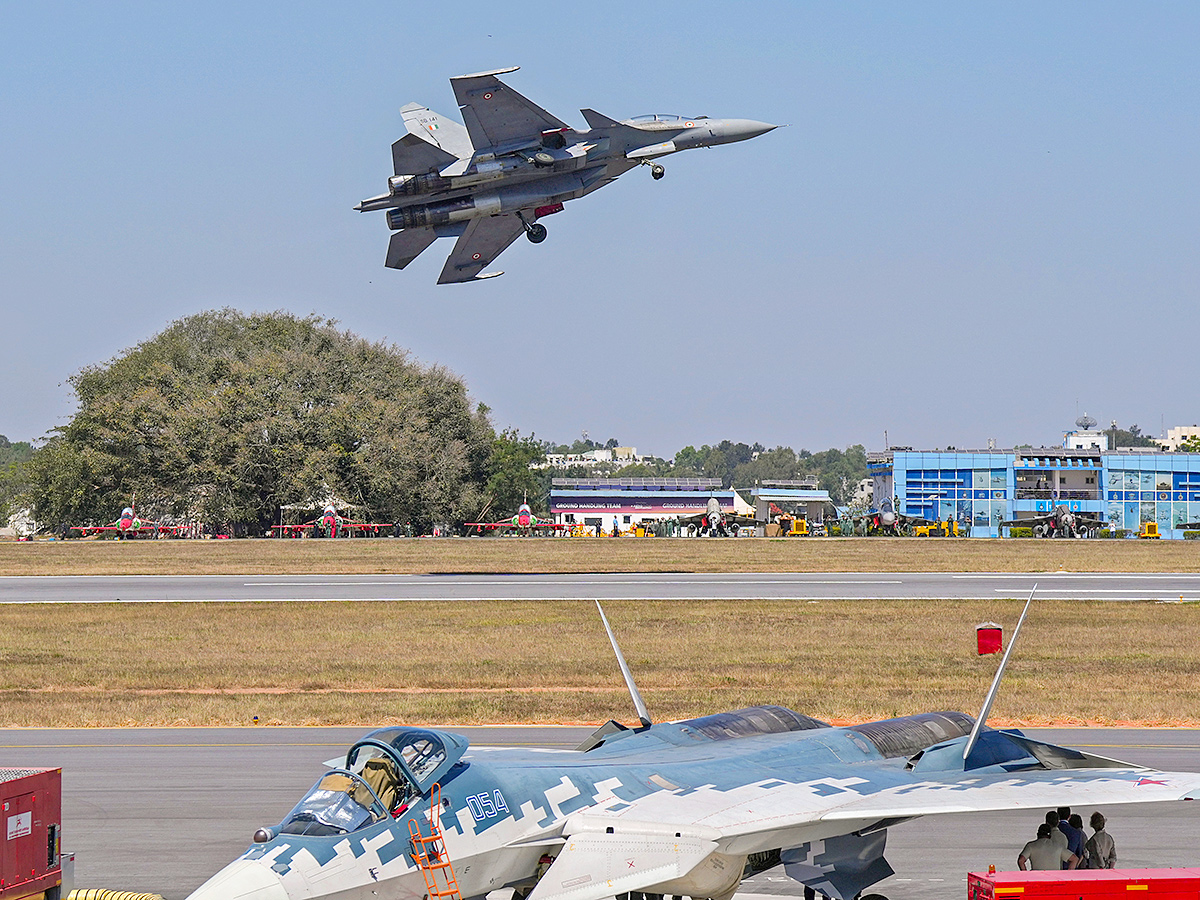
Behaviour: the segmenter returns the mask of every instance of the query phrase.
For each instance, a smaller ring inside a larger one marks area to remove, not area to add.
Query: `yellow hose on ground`
[[[164,900],[161,895],[154,893],[142,893],[101,889],[93,889],[81,890],[77,889],[71,891],[66,900]]]

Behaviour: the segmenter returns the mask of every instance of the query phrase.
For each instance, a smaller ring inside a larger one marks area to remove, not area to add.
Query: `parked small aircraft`
[[[745,119],[645,115],[619,122],[590,109],[581,110],[589,128],[576,130],[500,81],[498,76],[518,70],[514,67],[450,78],[466,127],[413,102],[400,109],[408,133],[392,145],[394,176],[388,179],[388,192],[361,202],[354,208],[360,211],[387,210],[387,227],[398,232],[390,240],[385,266],[403,269],[440,237],[454,237],[457,241],[439,277],[439,284],[477,281],[504,273],[480,273],[523,232],[533,244],[545,240],[548,230],[537,220],[562,210],[565,202],[590,194],[638,165],[649,165],[653,179],[661,179],[666,171],[656,159],[683,150],[747,140],[772,130],[777,126]]]
[[[1027,611],[1027,604],[977,719],[959,712],[933,712],[839,728],[779,706],[761,706],[676,722],[653,724],[605,616],[600,612],[640,721],[632,729],[611,720],[574,751],[518,748],[470,748],[466,737],[450,732],[403,726],[375,730],[358,740],[279,824],[258,830],[253,847],[194,891],[189,900],[308,900],[376,897],[397,900],[477,898],[504,887],[523,900],[608,900],[628,892],[682,895],[698,900],[729,900],[747,874],[776,867],[801,884],[834,900],[847,900],[894,872],[883,856],[888,828],[924,815],[1006,809],[1177,800],[1200,796],[1200,773],[1160,772],[986,727],[986,720]]]
[[[569,525],[559,525],[544,519],[538,518],[532,511],[528,503],[522,503],[519,507],[517,513],[509,519],[495,522],[483,523],[473,522],[464,524],[468,529],[473,528],[481,532],[485,530],[512,529],[527,533],[532,533],[538,530],[554,532],[561,529],[570,529]]]
[[[739,528],[752,525],[756,522],[753,517],[722,511],[720,502],[714,497],[710,497],[706,503],[706,512],[677,517],[681,527],[697,532],[701,536],[737,536]]]
[[[1039,516],[1000,522],[1003,527],[1031,527],[1035,537],[1084,537],[1095,529],[1107,527],[1107,523],[1097,515],[1071,511],[1067,506],[1059,505],[1052,512]]]
[[[141,537],[154,537],[173,534],[177,530],[175,526],[169,526],[153,521],[143,519],[135,513],[133,506],[123,508],[119,517],[112,522],[97,526],[70,526],[66,528],[64,537],[85,537],[102,534],[111,534],[118,539],[131,539]]]

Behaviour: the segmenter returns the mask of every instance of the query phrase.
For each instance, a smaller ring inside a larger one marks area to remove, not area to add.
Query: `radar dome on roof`
[[[1097,425],[1097,420],[1085,413],[1074,421],[1077,427],[1083,430],[1089,430]]]

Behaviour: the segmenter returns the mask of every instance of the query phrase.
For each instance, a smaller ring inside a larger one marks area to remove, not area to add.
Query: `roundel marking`
[[[477,261],[481,258],[481,254],[477,252],[472,255],[472,259],[476,261]]]
[[[493,95],[491,92],[488,92],[483,94],[483,99],[488,100],[492,99]]]
[[[690,128],[694,127],[694,122],[688,121],[685,122],[685,127]]]

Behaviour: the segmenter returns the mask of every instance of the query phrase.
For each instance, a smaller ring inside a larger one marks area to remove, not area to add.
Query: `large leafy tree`
[[[417,525],[467,518],[478,511],[490,469],[492,431],[485,408],[472,405],[462,381],[441,367],[421,367],[395,346],[369,342],[314,316],[301,318],[284,312],[248,315],[227,308],[177,320],[162,333],[103,364],[87,367],[69,379],[79,399],[79,411],[40,448],[28,465],[28,498],[43,523],[105,521],[136,495],[139,513],[149,517],[180,516],[260,530],[274,521],[282,504],[321,502],[331,495],[360,508],[355,511],[379,521],[410,521]]]
[[[489,519],[511,517],[522,502],[529,502],[536,512],[543,512],[547,491],[537,471],[530,469],[531,465],[545,460],[545,444],[535,439],[534,434],[523,438],[516,429],[505,429],[492,441],[491,472],[485,491],[485,506],[480,515]]]
[[[27,442],[10,442],[6,436],[0,434],[0,523],[5,522],[14,510],[13,500],[27,485],[25,466],[33,452],[32,445]]]

